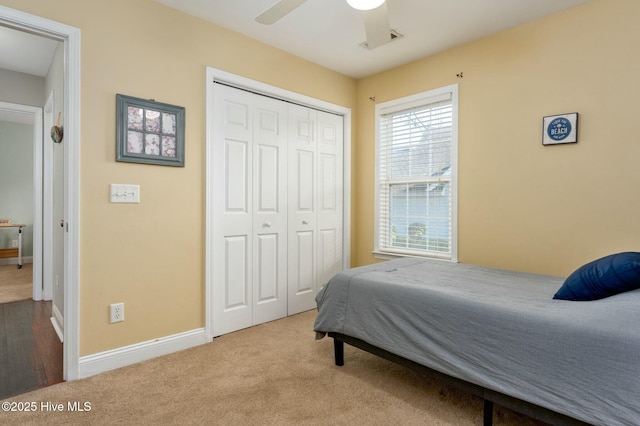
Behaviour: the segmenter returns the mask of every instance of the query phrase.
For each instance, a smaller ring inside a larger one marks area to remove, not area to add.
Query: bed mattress
[[[636,290],[595,301],[576,302],[551,299],[563,282],[562,278],[508,271],[434,260],[400,259],[343,271],[336,276],[317,294],[318,314],[314,327],[319,336],[332,331],[348,335],[443,373],[593,424],[610,425],[640,425],[640,291]]]

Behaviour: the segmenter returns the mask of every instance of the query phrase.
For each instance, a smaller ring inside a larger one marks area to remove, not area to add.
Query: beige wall
[[[380,102],[454,83],[459,83],[459,258],[461,262],[564,276],[580,264],[601,255],[624,250],[640,251],[640,138],[637,131],[640,89],[636,76],[640,75],[640,24],[640,3],[636,0],[595,0],[581,6],[362,80],[358,82],[357,127],[360,131],[353,150],[358,159],[353,185],[357,190],[353,212],[355,216],[354,265],[373,262],[374,103],[368,97],[373,96]],[[542,116],[579,111],[579,144],[542,147]],[[455,77],[462,71],[463,79]]]
[[[81,136],[80,350],[82,356],[147,340],[204,327],[205,305],[204,253],[205,209],[205,67],[210,66],[346,107],[354,108],[356,86],[354,80],[198,19],[175,11],[150,0],[55,0],[0,0],[0,4],[80,28],[82,52]],[[115,162],[115,93],[156,100],[186,107],[186,167],[180,168]],[[108,189],[110,183],[140,184],[142,202],[137,205],[109,204]],[[109,324],[108,304],[125,302],[125,323]]]

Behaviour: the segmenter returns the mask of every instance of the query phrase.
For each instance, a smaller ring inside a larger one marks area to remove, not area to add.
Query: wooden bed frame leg
[[[492,426],[493,414],[493,402],[485,399],[484,401],[484,405],[483,412],[484,420],[483,422],[484,426]]]
[[[335,365],[339,366],[343,366],[344,364],[344,342],[334,338],[334,347]]]

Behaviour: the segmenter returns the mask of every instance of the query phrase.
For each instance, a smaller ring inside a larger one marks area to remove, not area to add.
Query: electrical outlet
[[[124,321],[124,303],[116,303],[110,305],[110,323],[113,323],[120,322]]]
[[[18,246],[18,240],[12,240],[11,243],[11,247],[13,248],[17,248]]]

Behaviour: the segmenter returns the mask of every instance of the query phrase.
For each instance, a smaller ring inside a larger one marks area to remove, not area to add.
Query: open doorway
[[[78,313],[79,247],[79,153],[80,79],[80,32],[77,28],[8,8],[0,5],[0,26],[7,29],[54,41],[56,45],[56,54],[61,58],[59,67],[50,67],[48,78],[59,83],[57,87],[52,83],[44,91],[39,107],[44,107],[52,90],[54,92],[52,112],[56,120],[59,113],[62,118],[60,123],[64,130],[64,136],[59,155],[58,168],[55,167],[56,155],[54,151],[53,186],[58,180],[61,189],[58,194],[52,194],[52,219],[43,219],[51,226],[52,242],[45,247],[44,236],[40,240],[42,253],[51,252],[53,273],[48,276],[51,282],[51,297],[56,305],[58,313],[59,333],[64,341],[63,354],[63,368],[65,381],[77,379],[79,375]],[[23,49],[19,54],[11,57],[24,57],[26,53]],[[5,98],[10,86],[3,84]],[[60,237],[56,243],[55,231],[59,232]],[[49,135],[48,129],[43,129],[43,135]],[[59,256],[59,263],[55,259],[56,252]],[[47,277],[47,272],[43,270],[42,275]],[[41,298],[47,294],[41,291]],[[58,263],[60,270],[55,270]],[[0,54],[3,58],[9,55]],[[56,314],[52,313],[55,322]],[[43,202],[48,198],[43,196]],[[46,265],[45,260],[40,265]]]
[[[64,267],[64,250],[54,251],[55,241],[63,242],[62,232],[55,233],[54,216],[63,217],[63,212],[53,208],[64,204],[63,179],[55,179],[56,175],[63,176],[63,155],[56,155],[56,151],[64,150],[64,146],[54,147],[46,129],[51,129],[51,118],[56,108],[61,112],[62,106],[55,106],[54,93],[63,93],[63,46],[61,42],[2,26],[0,35],[4,42],[0,54],[0,127],[0,216],[2,220],[0,247],[9,247],[2,250],[8,254],[0,265],[0,332],[7,351],[1,355],[0,369],[4,378],[0,387],[0,399],[60,382],[63,377],[63,330],[61,326],[63,293],[54,294],[52,284]],[[11,49],[18,51],[20,55],[12,54]]]

